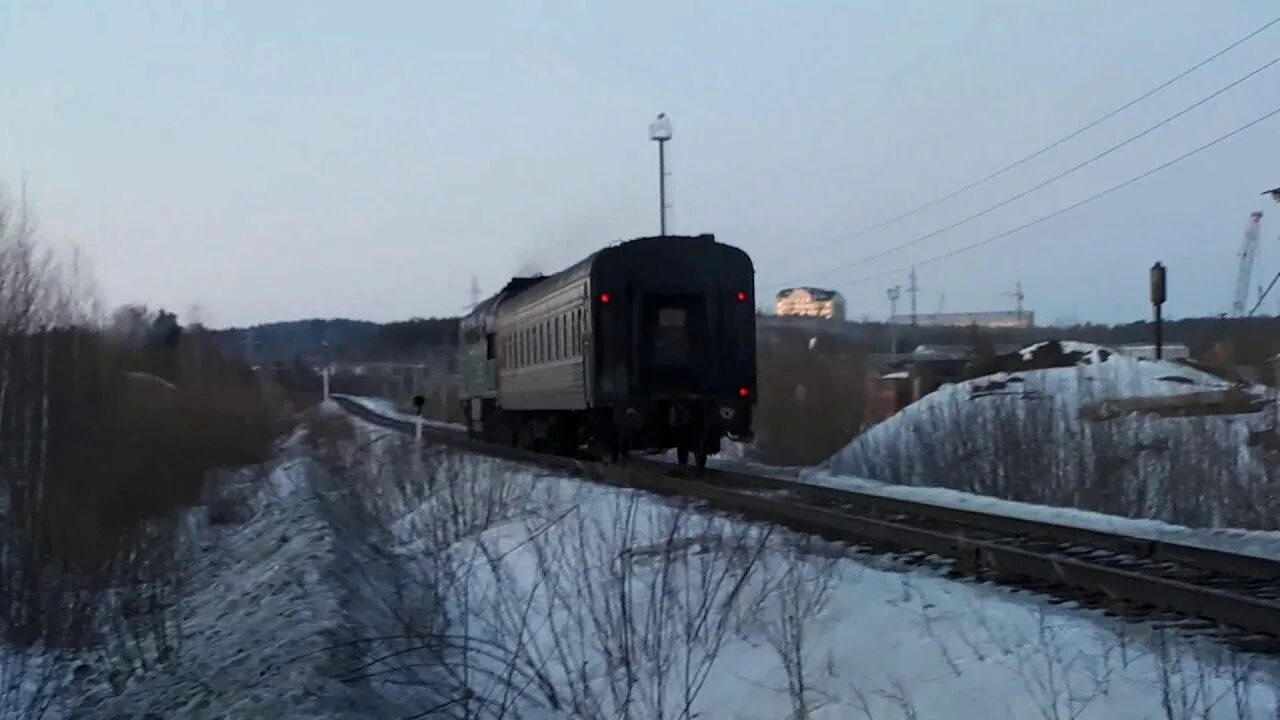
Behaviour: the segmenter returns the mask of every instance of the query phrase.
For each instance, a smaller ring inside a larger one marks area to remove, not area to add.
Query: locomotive
[[[659,452],[675,449],[679,464],[686,465],[691,455],[698,467],[705,467],[708,456],[719,452],[722,439],[749,440],[756,389],[754,266],[746,252],[706,235],[642,237],[608,246],[556,274],[513,278],[499,292],[476,305],[460,322],[461,404],[470,436],[536,450],[572,454],[583,450],[618,461],[632,451]]]

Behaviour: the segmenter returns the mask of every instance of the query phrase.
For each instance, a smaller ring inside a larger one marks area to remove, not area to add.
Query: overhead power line
[[[858,266],[923,242],[980,218],[1021,199],[1102,159],[1166,125],[1193,110],[1207,103],[1280,62],[1280,55],[1225,86],[1170,115],[1143,130],[1075,165],[1027,189],[938,229],[842,265],[822,270],[819,274],[825,275]]]
[[[1054,141],[1017,160],[965,185],[906,211],[894,217],[863,228],[850,235],[834,240],[830,244],[851,241],[920,213],[1013,170],[1082,134],[1161,91],[1222,56],[1280,22],[1280,17],[1276,17],[1242,37],[1160,84]],[[810,250],[818,246],[809,246],[801,251]],[[788,252],[793,255],[795,251]]]
[[[890,270],[862,277],[844,284],[855,285],[903,272],[913,268],[941,261],[998,241],[1067,213],[1164,170],[1280,114],[1280,107],[1237,128],[1232,131],[1162,164],[1077,202],[1018,226],[948,252]]]

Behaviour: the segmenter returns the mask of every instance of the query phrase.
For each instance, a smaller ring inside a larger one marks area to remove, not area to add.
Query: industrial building
[[[914,325],[922,327],[964,327],[975,326],[987,328],[1034,328],[1034,313],[1030,311],[992,311],[990,312],[944,313],[923,313],[913,316],[909,314],[896,314],[890,317],[889,323],[897,325]]]
[[[777,316],[813,317],[843,321],[846,319],[846,301],[840,293],[832,290],[808,287],[782,289],[776,296],[776,312]]]

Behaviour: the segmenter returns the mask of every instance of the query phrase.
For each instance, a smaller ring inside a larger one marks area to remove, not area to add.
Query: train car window
[[[658,321],[661,326],[671,328],[684,326],[686,321],[686,312],[684,308],[672,307],[666,307],[659,311]]]
[[[687,316],[686,309],[679,307],[663,307],[658,309],[652,340],[652,361],[655,365],[671,367],[683,365],[689,361],[689,339],[686,328]]]

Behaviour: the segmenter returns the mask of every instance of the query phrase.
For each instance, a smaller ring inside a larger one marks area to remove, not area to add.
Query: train
[[[720,451],[723,440],[750,441],[757,388],[755,274],[752,260],[744,250],[718,241],[713,234],[641,237],[607,246],[555,274],[513,277],[500,291],[476,304],[459,322],[460,401],[468,433],[478,439],[559,454],[583,453],[620,462],[631,453],[675,452],[678,464],[705,467],[708,457]]]

